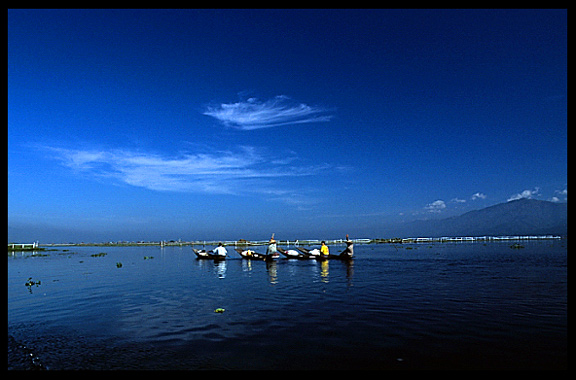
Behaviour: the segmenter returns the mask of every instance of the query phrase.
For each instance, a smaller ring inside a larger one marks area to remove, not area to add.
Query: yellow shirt
[[[321,254],[325,255],[329,255],[329,250],[328,246],[324,245],[320,248]]]

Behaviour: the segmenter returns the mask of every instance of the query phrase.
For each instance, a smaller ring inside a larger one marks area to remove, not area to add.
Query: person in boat
[[[274,238],[274,233],[273,233],[268,244],[266,255],[277,253],[277,247],[276,242]]]
[[[321,255],[321,253],[319,249],[315,248],[311,250],[309,250],[303,247],[296,247],[298,250],[307,256],[312,257],[317,257]]]
[[[340,253],[341,258],[342,257],[346,257],[351,258],[353,255],[353,241],[349,239],[349,236],[350,235],[346,234],[346,240],[345,242],[347,246],[344,251]]]
[[[328,246],[327,246],[325,241],[321,241],[321,245],[320,252],[324,257],[328,257],[329,255],[329,250]]]
[[[217,255],[224,256],[228,255],[227,254],[227,250],[226,249],[221,242],[219,242],[218,247],[213,250],[213,253]]]

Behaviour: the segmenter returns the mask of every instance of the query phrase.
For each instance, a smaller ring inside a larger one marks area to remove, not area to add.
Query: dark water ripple
[[[10,369],[294,369],[545,368],[565,368],[567,361],[567,248],[565,240],[528,243],[523,250],[513,250],[502,244],[450,244],[414,245],[409,249],[389,245],[357,246],[354,263],[283,260],[269,264],[233,258],[223,263],[196,260],[188,248],[80,248],[73,255],[55,251],[46,257],[8,256],[8,340]],[[29,276],[42,281],[42,285],[28,289],[23,284]],[[90,255],[104,250],[108,255],[95,258]],[[215,308],[226,308],[224,313],[214,313]],[[116,268],[116,262],[123,262],[123,268]]]

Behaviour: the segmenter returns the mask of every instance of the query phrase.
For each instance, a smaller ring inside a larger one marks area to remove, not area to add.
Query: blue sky
[[[8,10],[8,237],[10,241],[80,241],[188,239],[265,239],[273,232],[281,239],[331,238],[349,234],[355,237],[387,237],[386,227],[409,220],[447,217],[521,197],[567,202],[567,10],[393,10]]]

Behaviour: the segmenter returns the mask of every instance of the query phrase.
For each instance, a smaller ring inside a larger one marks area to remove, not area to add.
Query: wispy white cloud
[[[161,191],[207,191],[229,193],[230,190],[226,184],[222,183],[222,179],[237,179],[257,175],[251,167],[261,160],[250,148],[242,148],[238,153],[222,152],[218,155],[201,154],[185,155],[175,158],[169,158],[154,154],[147,154],[123,150],[86,150],[55,148],[49,148],[64,165],[76,171],[103,178],[114,179],[126,184]],[[219,181],[221,186],[216,186]]]
[[[552,196],[552,197],[548,199],[553,202],[560,202],[561,200],[558,196],[564,197],[562,198],[564,199],[562,200],[567,201],[567,187],[566,189],[560,190],[555,190],[555,194],[559,195],[557,196]]]
[[[280,194],[271,181],[275,179],[316,175],[327,169],[331,165],[288,165],[296,159],[294,152],[290,161],[275,160],[271,157],[260,155],[253,147],[241,146],[234,151],[224,151],[212,153],[183,154],[173,158],[157,154],[137,152],[123,149],[107,150],[90,150],[43,147],[47,151],[64,166],[69,168],[78,174],[100,179],[111,180],[117,183],[144,188],[155,191],[166,191],[245,195],[246,194],[256,194],[289,204],[303,205],[317,202],[298,189],[284,188]]]
[[[567,197],[567,187],[566,189],[560,190],[555,190],[555,193],[560,194],[558,195],[563,195]]]
[[[437,200],[427,205],[424,207],[428,212],[435,213],[439,213],[443,211],[446,207],[446,203],[442,200]]]
[[[539,195],[539,188],[535,186],[534,190],[528,190],[530,189],[525,190],[520,193],[515,194],[511,196],[510,197],[507,201],[511,201],[520,199],[525,198],[530,199],[534,196]]]
[[[484,199],[486,199],[486,195],[482,193],[478,192],[477,192],[471,196],[471,200]]]
[[[208,106],[203,114],[215,118],[227,126],[243,130],[251,130],[281,126],[295,124],[318,122],[327,122],[334,116],[330,114],[331,110],[321,107],[310,106],[305,104],[296,102],[284,95],[280,95],[263,102],[255,98],[249,98],[248,100],[235,103],[224,103],[217,106]]]

